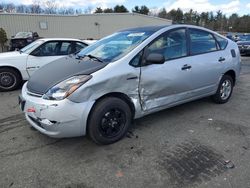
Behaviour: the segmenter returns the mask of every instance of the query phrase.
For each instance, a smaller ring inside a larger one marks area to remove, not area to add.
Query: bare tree
[[[84,13],[87,14],[91,14],[91,13],[93,9],[93,7],[92,6],[88,6],[85,10],[84,8]]]
[[[5,11],[9,13],[12,13],[16,11],[15,6],[13,3],[10,3],[6,4],[6,6]]]
[[[58,5],[56,1],[54,0],[46,0],[43,4],[43,5],[45,8],[45,13],[50,14],[56,14],[58,9]]]
[[[42,12],[41,4],[40,0],[33,0],[33,2],[30,8],[32,14],[33,13],[34,13],[38,14]]]

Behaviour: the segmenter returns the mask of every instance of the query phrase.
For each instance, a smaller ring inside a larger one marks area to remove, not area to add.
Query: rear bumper
[[[23,111],[28,122],[36,129],[42,133],[51,137],[59,138],[66,137],[72,137],[81,136],[86,134],[87,119],[91,108],[94,102],[75,103],[67,99],[62,100],[58,101],[45,100],[40,97],[31,96],[27,94],[26,83],[22,90],[22,94],[21,98],[26,102],[24,102]]]

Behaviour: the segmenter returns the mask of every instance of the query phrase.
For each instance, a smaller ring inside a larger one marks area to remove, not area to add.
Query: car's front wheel
[[[216,94],[212,96],[213,101],[219,104],[221,104],[225,103],[229,100],[231,96],[233,91],[233,87],[234,85],[232,77],[229,75],[224,75],[221,80],[218,87]]]
[[[22,81],[22,79],[19,73],[16,71],[10,68],[0,68],[0,91],[11,91],[17,89],[20,85]]]
[[[91,113],[90,116],[88,123],[88,133],[91,139],[95,142],[99,144],[111,144],[123,138],[127,132],[132,120],[132,114],[129,105],[124,101],[118,98],[114,97],[107,97],[98,102],[94,107],[94,108]]]

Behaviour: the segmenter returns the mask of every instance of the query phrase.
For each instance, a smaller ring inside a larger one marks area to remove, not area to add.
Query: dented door
[[[191,75],[189,70],[181,70],[187,62],[184,62],[183,59],[175,59],[177,60],[168,61],[161,65],[152,65],[146,66],[141,68],[141,76],[140,87],[141,104],[144,111],[151,110],[155,108],[160,108],[164,106],[170,106],[176,103],[189,98],[192,97],[190,92],[191,88]]]
[[[180,29],[176,29],[163,34],[145,48],[144,57],[142,64],[141,71],[140,84],[139,88],[141,100],[141,104],[144,111],[150,111],[159,108],[170,106],[187,99],[191,97],[191,63],[190,58],[187,57],[187,48],[186,29],[181,27]],[[147,56],[152,53],[162,54],[166,60],[164,64],[157,64],[145,65],[145,60]]]

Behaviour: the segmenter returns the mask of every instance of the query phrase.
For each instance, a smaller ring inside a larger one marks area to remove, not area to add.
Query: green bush
[[[4,45],[7,41],[8,40],[7,37],[6,31],[2,28],[0,28],[0,44],[3,52],[4,50]]]

